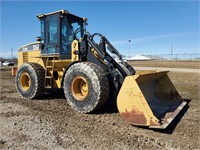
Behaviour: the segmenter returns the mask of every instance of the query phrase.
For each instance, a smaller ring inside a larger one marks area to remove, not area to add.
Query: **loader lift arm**
[[[92,35],[89,34],[91,33],[85,32],[85,34],[84,34],[81,42],[80,43],[80,51],[77,51],[77,54],[79,54],[80,60],[81,61],[89,60],[91,63],[91,61],[97,64],[106,70],[108,70],[107,71],[109,75],[108,76],[113,82],[114,86],[118,92],[120,88],[123,83],[124,80],[127,75],[133,75],[135,74],[135,70],[126,62],[122,59],[122,55],[120,53],[109,41],[106,37],[99,33],[95,33]],[[115,60],[110,54],[115,54],[118,59],[120,61],[119,63],[115,61]],[[95,36],[101,37],[99,43],[96,43],[94,39]],[[99,57],[95,57],[92,51],[90,50],[94,49],[98,56]],[[81,29],[78,31],[84,30],[86,29]],[[75,34],[77,33],[76,31]]]

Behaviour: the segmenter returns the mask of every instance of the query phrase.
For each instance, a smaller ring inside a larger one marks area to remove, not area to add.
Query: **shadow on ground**
[[[188,110],[189,108],[189,104],[191,100],[189,99],[185,99],[183,100],[187,102],[187,104],[186,105],[174,119],[169,125],[166,129],[153,129],[154,131],[168,134],[172,134],[178,124],[181,120],[182,118]]]

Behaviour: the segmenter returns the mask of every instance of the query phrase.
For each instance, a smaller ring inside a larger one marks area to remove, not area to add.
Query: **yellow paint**
[[[18,53],[18,67],[19,67],[24,63],[30,62],[34,62],[39,64],[44,67],[45,66],[42,58],[40,58],[40,50],[32,50],[28,51],[24,51],[26,52],[20,51]]]
[[[151,126],[157,126],[161,125],[160,122],[163,119],[159,117],[163,116],[162,115],[167,113],[170,108],[177,104],[182,102],[182,100],[180,96],[173,85],[171,81],[167,75],[167,72],[157,72],[153,73],[145,74],[129,76],[126,77],[120,90],[117,99],[117,105],[119,112],[121,115],[128,114],[128,115],[133,114],[131,115],[137,114],[137,112],[141,114],[146,118],[146,122],[144,124],[140,124],[138,125]],[[133,120],[132,124],[137,125]],[[126,120],[126,115],[124,118]],[[127,120],[129,122],[131,120]]]
[[[58,73],[58,79],[53,79],[53,88],[62,88],[62,86],[61,85],[64,73],[64,72],[66,68],[72,61],[71,59],[69,60],[61,60],[59,56],[41,56],[40,50],[30,50],[28,51],[19,51],[18,54],[18,68],[24,63],[33,62],[31,63],[36,63],[40,65],[46,70],[47,70],[49,75],[52,76],[54,70],[55,71]],[[48,66],[52,66],[53,67],[53,72],[52,69],[48,69],[46,66],[46,62],[48,57],[54,57],[57,59],[55,60],[49,60],[49,62]],[[54,68],[52,65],[54,64]],[[77,57],[76,59],[78,59]]]
[[[117,105],[119,112],[120,113],[127,112],[131,112],[133,109],[134,107],[134,110],[137,110],[137,112],[143,112],[145,117],[147,120],[146,126],[150,125],[150,118],[153,117],[154,119],[154,116],[150,108],[147,103],[147,102],[138,85],[136,82],[136,79],[140,76],[136,75],[132,75],[134,76],[127,76],[124,81],[117,98]]]
[[[79,42],[76,40],[75,39],[72,43],[71,47],[72,51],[71,55],[72,53],[71,61],[73,62],[74,61],[78,61],[79,60],[79,56],[76,54],[74,53],[79,50]]]
[[[104,64],[105,64],[105,63],[99,55],[93,47],[91,50],[91,51],[96,58]]]
[[[83,77],[79,76],[75,78],[72,82],[72,83],[71,87],[73,96],[79,101],[83,101],[86,100],[87,97],[89,93],[88,83],[86,79]]]
[[[20,79],[20,84],[22,88],[23,91],[28,91],[31,85],[31,79],[28,73],[25,72],[21,74]]]

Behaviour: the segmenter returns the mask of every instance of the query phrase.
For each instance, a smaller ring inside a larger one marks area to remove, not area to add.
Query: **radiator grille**
[[[28,62],[28,52],[23,52],[23,63]]]

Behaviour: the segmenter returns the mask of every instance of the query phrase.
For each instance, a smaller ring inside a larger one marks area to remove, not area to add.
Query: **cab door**
[[[45,22],[45,26],[46,32],[44,36],[45,36],[44,46],[42,52],[40,52],[44,55],[59,54],[60,54],[59,37],[60,37],[59,28],[59,19],[58,14],[54,14],[56,15],[51,15],[47,17],[46,16]]]
[[[73,29],[67,18],[67,17],[64,16],[61,20],[61,54],[62,58],[69,59],[71,59],[71,45],[74,39]]]

